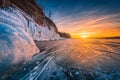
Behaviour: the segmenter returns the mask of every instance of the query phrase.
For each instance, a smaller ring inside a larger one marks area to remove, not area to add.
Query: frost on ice
[[[0,72],[5,69],[9,66],[16,63],[26,60],[28,60],[35,54],[39,52],[39,50],[36,46],[34,42],[34,40],[39,40],[37,41],[44,40],[54,40],[59,39],[59,35],[54,31],[54,28],[48,29],[48,27],[43,27],[39,25],[28,15],[23,11],[17,7],[15,5],[14,7],[0,8]]]

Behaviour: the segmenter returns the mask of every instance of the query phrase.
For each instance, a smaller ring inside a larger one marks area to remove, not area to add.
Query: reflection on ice
[[[1,80],[5,79],[6,80],[10,80],[8,79],[15,80],[13,79],[28,80],[119,80],[120,78],[120,68],[119,70],[120,64],[120,40],[115,39],[117,40],[107,39],[109,40],[101,39],[85,39],[83,40],[78,39],[74,40],[66,40],[56,41],[40,42],[36,42],[39,48],[44,48],[44,51],[41,53],[37,55],[35,55],[31,61],[21,65],[17,65],[17,67],[13,68],[9,71],[1,75]]]

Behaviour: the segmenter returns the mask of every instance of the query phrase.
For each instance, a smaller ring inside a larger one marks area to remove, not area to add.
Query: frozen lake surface
[[[36,42],[37,46],[42,50],[42,52],[34,56],[32,60],[28,62],[26,62],[16,65],[13,66],[5,72],[0,75],[0,80],[120,80],[120,39],[67,39],[69,40],[50,41]]]

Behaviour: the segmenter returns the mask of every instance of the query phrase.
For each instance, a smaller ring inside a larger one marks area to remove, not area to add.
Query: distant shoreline
[[[109,37],[97,38],[91,38],[94,39],[120,39],[120,36],[116,36],[118,37]]]
[[[120,39],[120,36],[115,36],[117,37],[102,37],[90,38],[84,38],[87,39]],[[73,39],[84,39],[82,38],[70,38]]]

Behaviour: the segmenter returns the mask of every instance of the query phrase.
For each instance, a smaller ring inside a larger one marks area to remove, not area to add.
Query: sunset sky
[[[36,2],[40,5],[44,5],[45,7],[45,11],[47,15],[48,12],[46,11],[51,10],[52,14],[52,17],[51,17],[56,24],[59,30],[59,31],[64,32],[70,33],[73,38],[90,37],[107,37],[120,36],[120,0],[36,0]]]

